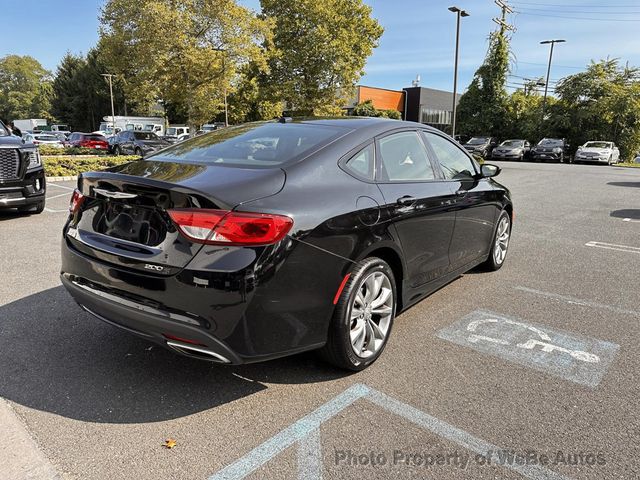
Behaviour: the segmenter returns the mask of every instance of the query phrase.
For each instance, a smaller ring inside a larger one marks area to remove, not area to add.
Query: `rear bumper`
[[[44,169],[40,168],[26,173],[24,179],[8,181],[4,181],[0,180],[0,208],[12,208],[33,205],[45,200],[46,184]]]
[[[61,274],[61,281],[64,286],[83,309],[102,321],[159,344],[173,349],[185,355],[220,363],[237,364],[243,363],[239,356],[227,346],[205,330],[197,327],[198,321],[190,316],[148,306],[119,296],[87,281],[68,274]],[[189,342],[182,341],[177,339],[188,339]]]
[[[333,256],[290,239],[277,247],[260,247],[263,252],[244,251],[215,247],[201,250],[185,269],[174,275],[166,276],[137,271],[109,264],[78,251],[63,236],[61,279],[64,286],[81,307],[99,319],[184,355],[220,363],[239,364],[263,361],[321,347],[324,343],[334,307],[332,301],[343,274],[344,264]],[[301,283],[300,277],[309,279]]]

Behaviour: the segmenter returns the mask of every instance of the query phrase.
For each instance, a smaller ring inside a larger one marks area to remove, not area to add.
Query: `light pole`
[[[112,117],[111,115],[112,123],[112,129],[111,134],[115,136],[115,121],[114,104],[112,86],[112,80],[113,74],[102,74],[100,75],[108,79],[109,83],[110,95],[111,105],[111,109]]]
[[[223,75],[224,87],[223,91],[224,99],[225,123],[225,127],[229,127],[228,120],[228,112],[227,95],[226,78],[224,78],[226,75],[226,49],[220,47],[213,50],[223,53]]]
[[[563,43],[567,41],[563,39],[554,39],[550,40],[541,41],[540,44],[549,44],[551,45],[550,49],[548,66],[545,85],[542,109],[542,121],[544,121],[545,112],[548,87],[550,75],[550,70],[551,66],[554,47],[555,43]]]
[[[452,119],[452,125],[451,136],[455,138],[456,121],[457,99],[457,85],[458,67],[459,45],[460,23],[461,17],[466,17],[470,15],[467,12],[455,6],[452,6],[447,9],[456,14],[456,39],[455,50],[454,73],[453,96]]]

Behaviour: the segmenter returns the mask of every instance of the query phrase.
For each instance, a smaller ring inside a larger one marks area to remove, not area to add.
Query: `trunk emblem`
[[[164,269],[165,268],[159,265],[147,264],[145,264],[144,268],[146,269],[158,271],[163,271]]]
[[[94,188],[93,191],[97,194],[110,198],[123,199],[129,199],[137,197],[139,195],[130,193],[114,191],[110,191],[105,189]]]

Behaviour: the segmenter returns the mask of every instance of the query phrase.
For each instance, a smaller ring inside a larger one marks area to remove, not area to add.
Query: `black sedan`
[[[231,365],[259,361],[319,348],[326,359],[344,369],[361,370],[376,360],[385,347],[397,314],[478,264],[489,270],[498,270],[504,263],[510,238],[513,210],[508,190],[492,179],[501,169],[488,163],[480,167],[459,144],[435,129],[416,123],[382,119],[357,118],[284,120],[233,126],[176,144],[143,160],[80,175],[63,234],[61,281],[82,308],[99,319],[188,356]]]
[[[114,139],[109,141],[109,148],[115,155],[128,154],[136,155],[143,157],[165,147],[171,145],[171,143],[159,137],[154,132],[136,131],[125,130],[117,134]]]

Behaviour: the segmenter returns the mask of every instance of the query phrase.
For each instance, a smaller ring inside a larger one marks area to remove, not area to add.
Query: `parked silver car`
[[[606,163],[610,165],[618,163],[620,160],[620,153],[618,147],[613,142],[603,141],[590,141],[579,147],[575,155],[575,162],[587,162]]]
[[[529,156],[530,150],[530,144],[528,141],[521,139],[512,139],[504,141],[498,146],[493,149],[492,154],[492,159],[509,159],[522,161]]]

